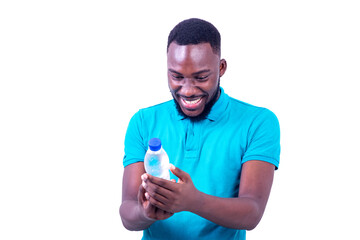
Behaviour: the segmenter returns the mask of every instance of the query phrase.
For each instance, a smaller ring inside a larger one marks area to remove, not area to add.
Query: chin
[[[184,112],[185,115],[189,117],[196,117],[200,115],[201,113],[202,112],[198,113],[193,112],[189,111],[191,112]]]
[[[190,111],[192,110],[183,109],[182,107],[182,112],[188,117],[197,117],[201,115],[204,109],[205,108],[202,108],[198,110]]]
[[[177,99],[177,98],[174,97],[174,100],[176,108],[179,114],[183,116],[184,117],[189,118],[191,121],[196,122],[200,121],[205,119],[210,111],[213,104],[213,102],[208,103],[198,109],[193,111],[189,111],[188,109],[182,108],[184,107],[180,105]]]

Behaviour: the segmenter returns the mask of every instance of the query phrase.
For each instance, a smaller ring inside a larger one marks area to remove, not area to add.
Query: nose
[[[196,88],[193,80],[188,78],[184,78],[184,83],[179,92],[180,94],[181,95],[185,97],[191,97],[196,96],[197,89]]]

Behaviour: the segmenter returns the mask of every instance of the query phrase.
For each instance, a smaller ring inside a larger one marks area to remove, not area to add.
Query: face
[[[170,45],[168,49],[167,59],[168,71],[168,81],[169,87],[174,99],[178,104],[183,114],[189,117],[197,117],[203,113],[210,103],[214,103],[219,96],[219,85],[220,77],[225,73],[226,67],[226,62],[224,59],[220,59],[219,55],[214,53],[209,43],[204,43],[193,45],[179,45],[173,42]]]

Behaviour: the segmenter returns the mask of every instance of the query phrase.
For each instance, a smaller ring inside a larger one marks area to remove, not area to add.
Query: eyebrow
[[[201,74],[210,72],[210,69],[204,69],[206,70],[197,71],[199,72],[192,73],[192,76],[200,75]],[[168,69],[168,71],[169,71],[176,74],[180,75],[184,75],[172,69]]]

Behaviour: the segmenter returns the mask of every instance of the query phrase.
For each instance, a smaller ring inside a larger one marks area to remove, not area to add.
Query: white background
[[[292,1],[193,1],[14,1],[0,2],[0,239],[140,239],[141,233],[128,231],[122,226],[118,211],[121,201],[123,141],[129,119],[139,109],[170,99],[166,76],[166,44],[169,31],[181,20],[192,17],[202,18],[213,23],[222,34],[222,56],[228,61],[228,69],[221,82],[226,92],[234,98],[271,109],[279,117],[282,134],[282,149],[280,167],[276,173],[273,188],[264,217],[256,229],[248,233],[248,239],[359,239],[359,143],[360,17],[359,1],[328,1],[314,0]]]

